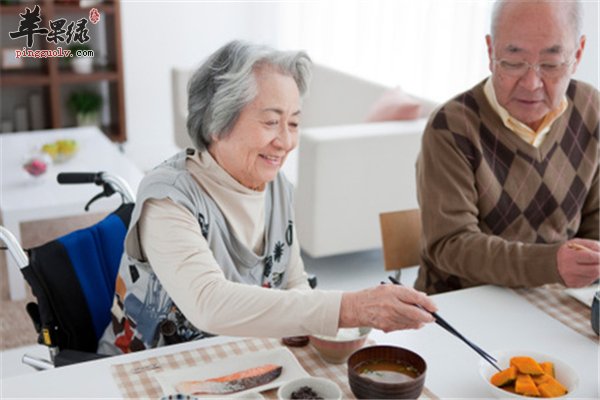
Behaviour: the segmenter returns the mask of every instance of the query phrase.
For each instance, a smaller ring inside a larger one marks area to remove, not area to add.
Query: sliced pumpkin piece
[[[544,373],[549,375],[554,378],[555,378],[554,365],[552,362],[550,362],[546,361],[548,362],[543,362],[539,363],[540,367],[544,370]]]
[[[498,387],[504,386],[514,382],[516,378],[517,374],[517,368],[511,365],[510,367],[499,372],[498,372],[491,377],[490,382],[494,385]]]
[[[540,375],[544,373],[544,371],[540,365],[531,357],[521,356],[523,357],[512,357],[510,360],[510,365],[516,367],[519,373],[525,374],[536,375]]]
[[[515,384],[515,389],[516,393],[528,396],[539,397],[540,393],[537,387],[533,381],[531,376],[527,374],[522,374],[518,373]]]
[[[501,389],[514,394],[517,394],[515,390],[515,385],[513,384],[509,384],[502,387],[501,388]]]
[[[556,397],[561,396],[567,393],[569,391],[562,384],[555,379],[550,376],[546,374],[547,378],[545,381],[537,386],[540,393],[543,397]]]
[[[535,384],[539,386],[541,384],[549,381],[549,379],[554,379],[549,375],[545,373],[544,374],[535,376],[532,376],[532,380],[533,380]]]

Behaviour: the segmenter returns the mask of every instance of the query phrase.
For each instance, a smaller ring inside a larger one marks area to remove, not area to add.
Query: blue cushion
[[[123,244],[127,228],[121,219],[117,215],[111,214],[103,220],[91,227],[73,232],[57,240],[65,247],[78,279],[83,293],[86,299],[96,336],[99,340],[110,320],[110,311],[113,302],[115,287],[115,281],[123,251]]]

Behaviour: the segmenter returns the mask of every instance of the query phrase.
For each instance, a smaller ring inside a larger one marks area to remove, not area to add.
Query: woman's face
[[[243,185],[254,190],[263,190],[266,184],[274,179],[290,151],[296,147],[298,142],[298,131],[300,116],[300,96],[298,88],[293,78],[280,73],[272,67],[262,67],[254,71],[257,88],[257,97],[243,108],[231,132],[223,138],[216,138],[207,149],[220,166],[226,170],[231,176]]]

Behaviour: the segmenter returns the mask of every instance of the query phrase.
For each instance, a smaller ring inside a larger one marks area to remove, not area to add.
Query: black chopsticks
[[[435,312],[431,312],[427,310],[421,306],[417,304],[416,306],[429,313],[435,318],[435,322],[443,328],[464,342],[495,368],[499,371],[502,371],[496,363],[498,361],[492,356],[473,343],[461,334],[446,321]],[[399,281],[392,276],[389,276],[389,280],[396,285],[402,285]]]

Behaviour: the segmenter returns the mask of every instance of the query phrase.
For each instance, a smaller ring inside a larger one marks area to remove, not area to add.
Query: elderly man
[[[571,79],[581,59],[586,39],[581,34],[581,5],[577,2],[533,1],[499,1],[494,5],[491,34],[486,37],[491,77],[443,105],[431,118],[424,134],[421,153],[417,162],[418,197],[422,212],[423,242],[420,271],[415,287],[432,294],[483,284],[493,284],[512,287],[533,287],[550,283],[561,283],[572,288],[590,284],[600,277],[598,150],[599,110],[598,91],[586,84]]]

